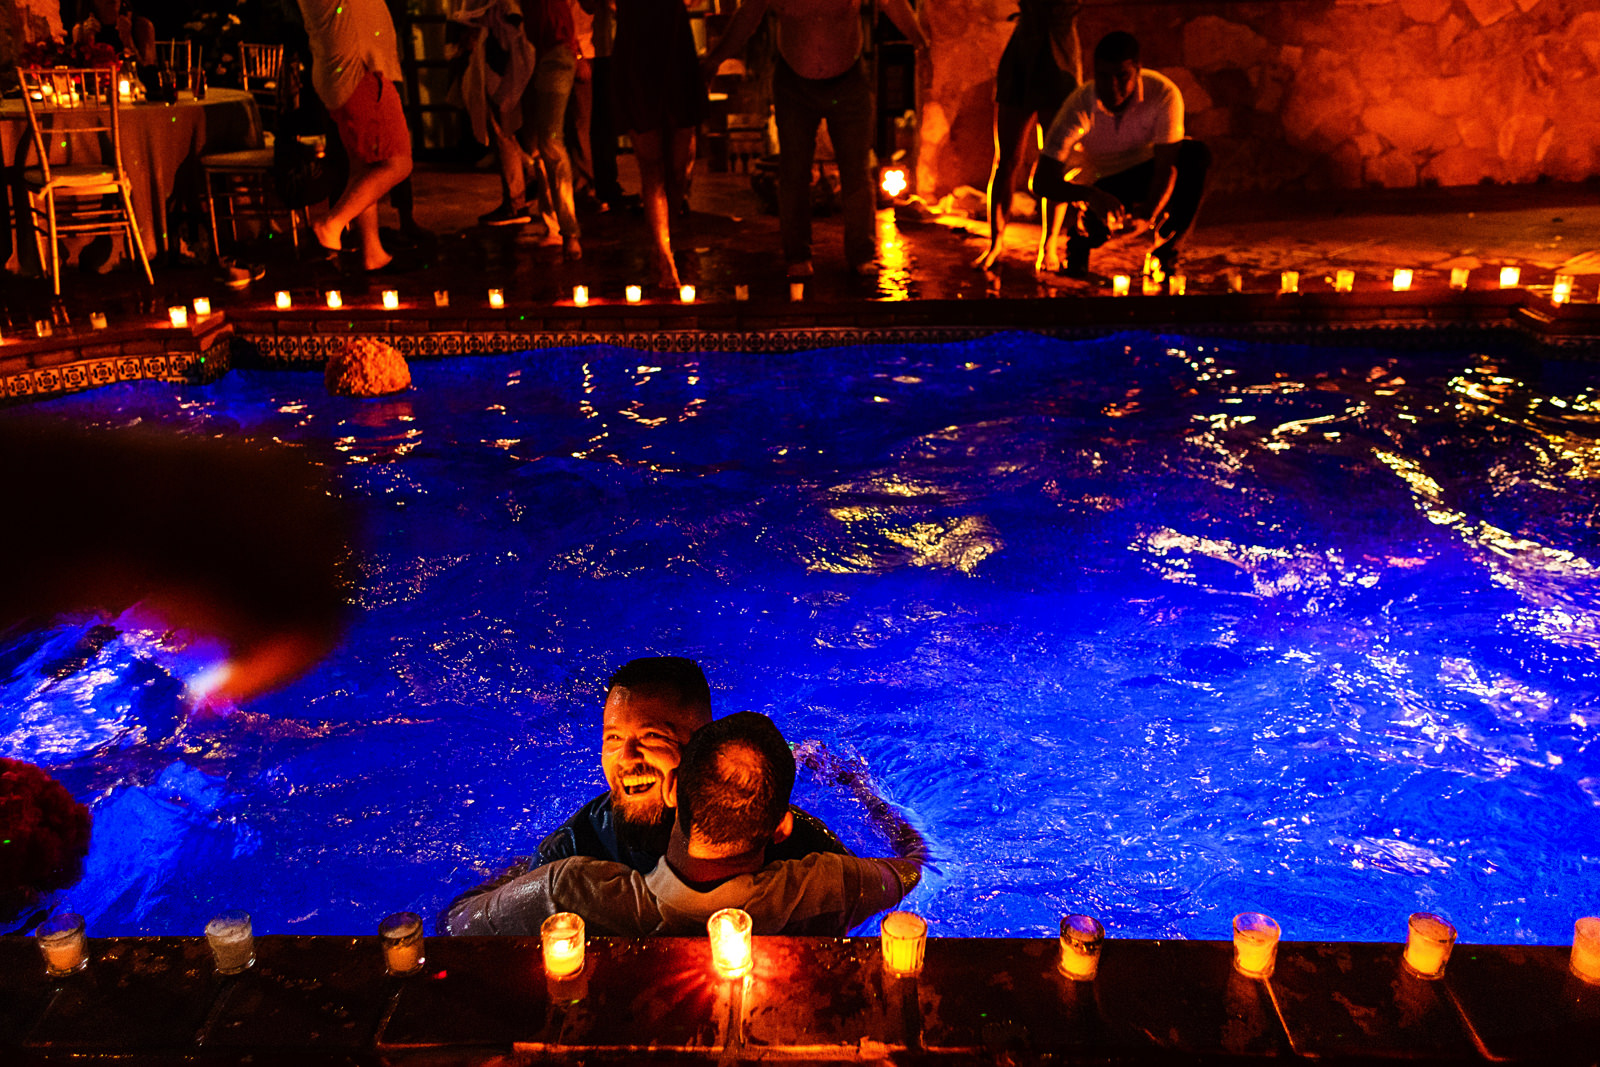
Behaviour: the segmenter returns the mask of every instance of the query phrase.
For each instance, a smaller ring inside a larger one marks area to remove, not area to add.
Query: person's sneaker
[[[219,263],[219,275],[224,284],[233,289],[244,289],[254,282],[262,279],[266,272],[264,264],[244,263],[223,258]]]
[[[801,279],[813,277],[814,271],[812,261],[810,259],[788,263],[785,275],[790,279]]]
[[[503,204],[495,209],[479,216],[478,221],[479,225],[494,226],[517,225],[531,223],[532,215],[526,207],[516,208],[508,204]]]

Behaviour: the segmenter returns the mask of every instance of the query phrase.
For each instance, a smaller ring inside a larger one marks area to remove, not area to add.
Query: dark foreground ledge
[[[424,972],[403,980],[384,976],[375,937],[259,937],[256,967],[237,978],[216,977],[203,938],[93,939],[89,968],[64,981],[47,980],[31,938],[0,937],[0,1063],[21,1065],[112,1060],[128,1063],[424,1063],[693,1061],[1040,1062],[1167,1064],[1301,1058],[1337,1063],[1404,1059],[1437,1063],[1600,1063],[1600,990],[1569,975],[1565,947],[1457,945],[1444,980],[1427,983],[1400,972],[1398,944],[1285,943],[1273,979],[1260,983],[1233,974],[1229,943],[1192,941],[1109,941],[1095,983],[1072,983],[1056,974],[1054,940],[934,939],[920,979],[887,978],[874,939],[757,938],[754,976],[740,983],[715,979],[705,938],[651,940],[591,939],[583,975],[558,987],[546,982],[536,939],[429,939]]]

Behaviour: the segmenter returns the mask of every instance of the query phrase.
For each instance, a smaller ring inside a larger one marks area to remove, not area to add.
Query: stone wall
[[[1185,94],[1189,132],[1208,141],[1216,153],[1215,188],[1235,190],[1310,189],[1584,180],[1600,176],[1600,12],[1593,0],[1284,0],[1250,3],[1175,2],[1087,7],[1079,21],[1085,55],[1106,31],[1125,27],[1141,39],[1145,64],[1171,76]],[[934,42],[931,97],[923,105],[918,187],[925,193],[944,193],[962,184],[984,187],[992,152],[993,69],[1011,29],[1012,0],[937,0],[920,6]]]

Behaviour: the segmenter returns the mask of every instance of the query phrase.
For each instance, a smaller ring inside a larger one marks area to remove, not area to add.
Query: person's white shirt
[[[299,0],[313,58],[312,82],[325,107],[332,111],[348,101],[362,80],[371,72],[392,83],[402,80],[397,36],[392,19],[383,0]]]
[[[1180,90],[1171,80],[1156,71],[1144,69],[1135,94],[1118,113],[1111,113],[1098,98],[1092,79],[1074,91],[1061,106],[1044,139],[1040,153],[1068,166],[1083,168],[1074,181],[1084,185],[1121,172],[1153,159],[1155,146],[1176,143],[1184,138],[1183,103]]]

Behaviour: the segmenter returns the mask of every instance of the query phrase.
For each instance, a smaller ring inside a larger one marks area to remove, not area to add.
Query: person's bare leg
[[[667,174],[669,203],[675,208],[684,203],[689,191],[696,151],[696,132],[694,126],[674,129],[671,142],[671,157]]]
[[[370,242],[364,229],[358,231],[361,237],[364,266],[369,270],[376,269],[387,263],[389,258],[377,240],[376,203],[391,189],[411,173],[412,159],[408,155],[388,158],[375,164],[367,164],[355,157],[350,160],[350,179],[343,193],[325,217],[313,223],[314,238],[324,249],[337,250],[340,246],[340,239],[346,227],[371,210],[371,237]]]
[[[996,103],[994,137],[994,159],[987,191],[988,218],[990,231],[989,247],[973,264],[981,270],[991,270],[1001,254],[1018,169],[1024,146],[1024,140],[1033,118],[1031,113],[1015,106]]]
[[[1064,203],[1058,203],[1041,200],[1039,206],[1041,225],[1040,238],[1035,265],[1035,273],[1060,271],[1061,265],[1058,243],[1058,238],[1068,205]]]
[[[667,164],[663,154],[667,147],[666,140],[661,131],[630,131],[641,179],[642,196],[646,217],[654,243],[658,285],[668,289],[676,289],[680,283],[670,244],[670,224],[671,208],[669,198]]]

